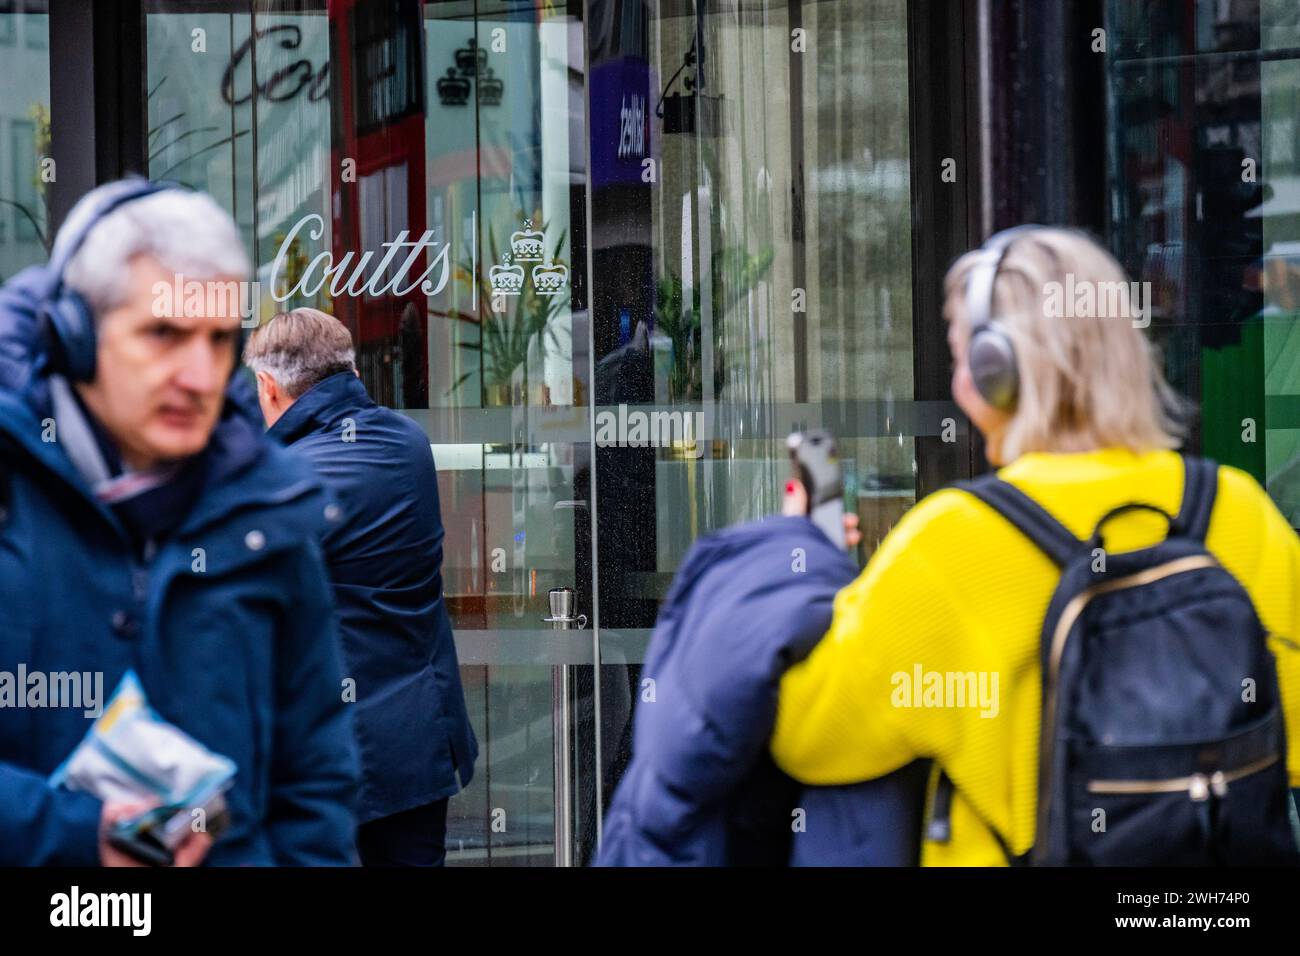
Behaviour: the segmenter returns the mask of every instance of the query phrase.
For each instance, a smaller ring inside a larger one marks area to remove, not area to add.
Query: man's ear
[[[256,371],[256,376],[259,388],[267,402],[273,405],[278,403],[280,396],[280,391],[274,377],[268,372],[264,370]]]

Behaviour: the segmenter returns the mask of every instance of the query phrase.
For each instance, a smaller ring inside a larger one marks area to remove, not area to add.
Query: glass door
[[[575,615],[591,621],[589,372],[586,315],[584,76],[580,8],[571,14],[562,4],[424,3],[425,57],[429,94],[424,140],[430,225],[460,235],[462,250],[448,287],[430,299],[428,315],[430,391],[427,410],[412,412],[430,434],[444,483],[448,484],[445,578],[475,728],[481,737],[480,779],[452,802],[449,833],[451,860],[492,865],[571,864],[583,854],[577,841],[591,807],[579,794],[589,788],[594,721],[590,693],[594,643],[591,629],[550,623],[549,591],[566,588],[576,591]]]
[[[658,691],[639,669],[658,607],[689,546],[703,533],[777,512],[789,467],[784,438],[795,429],[822,425],[835,432],[846,477],[846,507],[860,516],[866,556],[917,497],[918,437],[966,442],[962,416],[947,402],[917,402],[913,378],[912,229],[908,6],[905,0],[593,0],[588,6],[592,290],[601,764],[601,800],[606,806],[630,754],[632,714]]]
[[[341,318],[353,332],[361,376],[374,400],[403,411],[425,429],[436,462],[445,529],[443,580],[480,755],[472,785],[450,802],[448,863],[468,865],[566,865],[584,856],[594,777],[593,631],[547,620],[552,587],[576,591],[574,616],[591,620],[589,369],[586,316],[584,79],[581,4],[391,0],[203,4],[160,0],[147,6],[149,170],[209,191],[235,215],[257,264],[257,301],[250,309],[250,325],[294,306],[314,306]]]
[[[916,497],[920,438],[966,445],[965,424],[950,403],[915,400],[908,8],[904,0],[570,0],[348,0],[206,4],[151,0],[147,14],[149,171],[206,189],[233,212],[256,259],[259,288],[250,323],[292,306],[311,305],[337,315],[354,332],[361,375],[372,396],[422,425],[437,464],[446,533],[443,578],[480,753],[473,784],[450,803],[448,862],[463,865],[581,865],[594,855],[602,813],[628,760],[633,710],[655,694],[640,672],[659,603],[688,548],[701,533],[777,511],[787,468],[784,438],[794,427],[828,426],[838,434],[850,497],[871,549]],[[554,620],[548,595],[557,588],[573,602],[571,622]]]
[[[50,152],[50,60],[47,3],[0,3],[0,61],[8,75],[0,87],[0,283],[10,278],[25,267],[46,261],[52,241],[49,228],[49,188],[53,178],[47,158]],[[8,76],[24,78],[22,82],[9,82]]]

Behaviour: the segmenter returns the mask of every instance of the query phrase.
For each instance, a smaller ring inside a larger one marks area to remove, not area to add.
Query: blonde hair
[[[1083,234],[1060,228],[1042,228],[1018,237],[1009,245],[994,283],[990,313],[1013,342],[1019,374],[1019,396],[1014,414],[1002,436],[1001,459],[1007,463],[1028,452],[1076,452],[1104,448],[1125,448],[1136,452],[1180,447],[1187,404],[1164,381],[1157,351],[1138,326],[1139,316],[1149,320],[1150,296],[1141,310],[1133,300],[1127,275],[1109,252]],[[965,295],[971,269],[988,251],[976,250],[958,258],[945,278],[945,318],[955,325],[960,342],[968,343],[971,331]]]
[[[351,334],[345,325],[334,317],[313,308],[298,308],[291,311],[279,313],[253,331],[245,345],[244,361],[255,373],[268,372],[288,397],[295,399],[320,381],[338,373],[355,371],[355,355]]]

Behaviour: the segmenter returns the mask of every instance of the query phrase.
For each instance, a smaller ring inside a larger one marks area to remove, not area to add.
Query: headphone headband
[[[48,267],[57,277],[61,286],[64,270],[84,244],[93,228],[118,208],[130,202],[173,189],[182,191],[185,187],[179,184],[163,181],[153,181],[134,175],[122,180],[99,188],[105,192],[105,196],[87,216],[79,229],[60,242],[57,237]]]
[[[89,381],[94,378],[97,346],[92,309],[76,291],[66,287],[64,273],[95,227],[118,208],[130,202],[171,190],[187,190],[183,185],[165,181],[151,181],[139,176],[132,177],[96,188],[103,195],[73,232],[58,236],[47,268],[52,278],[37,313],[49,336],[49,359],[53,367],[76,381]]]
[[[994,287],[996,280],[1009,249],[1016,240],[1027,234],[1045,228],[1035,224],[1025,224],[1006,229],[994,234],[982,244],[980,259],[972,268],[966,283],[966,303],[968,319],[972,329],[988,325],[993,319],[992,315]]]

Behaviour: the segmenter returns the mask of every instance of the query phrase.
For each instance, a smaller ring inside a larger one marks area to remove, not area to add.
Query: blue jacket
[[[632,758],[605,818],[597,865],[632,866],[768,864],[907,864],[915,861],[924,774],[914,767],[871,783],[839,788],[801,788],[777,769],[766,750],[775,718],[780,677],[789,666],[806,656],[830,626],[834,595],[857,574],[851,561],[805,518],[776,517],[701,537],[688,553],[662,606],[646,659],[634,723]]]
[[[209,447],[201,492],[176,532],[162,543],[149,565],[140,563],[115,515],[96,500],[57,442],[43,442],[44,349],[32,319],[32,305],[45,280],[39,269],[22,273],[0,292],[0,592],[0,671],[101,672],[106,697],[130,668],[136,670],[151,703],[161,716],[236,764],[237,772],[227,799],[233,822],[206,857],[210,864],[347,864],[354,860],[356,761],[341,685],[337,635],[319,542],[328,498],[311,470],[263,438],[249,388],[234,381]],[[80,708],[0,709],[0,865],[97,864],[100,802],[86,794],[49,786],[48,777],[83,738],[90,724]]]
[[[450,620],[443,599],[441,571],[443,532],[435,466],[428,438],[413,421],[372,401],[356,374],[345,372],[324,379],[298,398],[269,431],[309,461],[326,482],[342,509],[342,518],[325,536],[325,549],[340,620],[346,674],[355,680],[355,727],[363,773],[359,814],[362,823],[452,796],[471,780],[478,746],[467,715]]]

